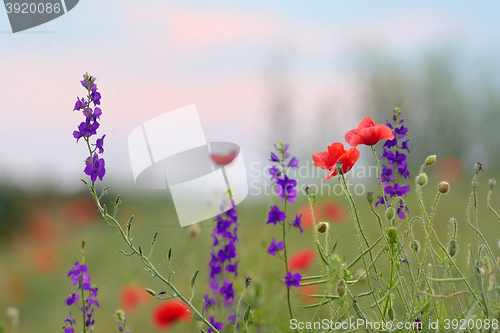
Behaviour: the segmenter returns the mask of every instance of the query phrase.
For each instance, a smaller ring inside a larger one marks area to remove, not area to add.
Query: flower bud
[[[449,183],[443,181],[439,183],[437,187],[438,191],[442,194],[447,193],[449,190]]]
[[[391,321],[394,320],[395,316],[394,310],[392,307],[388,309],[388,316]]]
[[[494,189],[493,188],[496,184],[496,180],[492,178],[490,179],[489,180],[489,185],[490,189]]]
[[[155,297],[157,296],[156,292],[155,292],[152,290],[148,288],[146,288],[146,291],[151,295]]]
[[[425,165],[431,165],[435,163],[436,159],[436,155],[431,155],[426,158]]]
[[[417,179],[417,183],[421,186],[424,186],[427,182],[428,178],[426,174],[425,173],[421,173],[418,177]]]
[[[342,170],[342,164],[343,166],[342,162],[337,161],[335,164],[338,172],[339,174],[343,172],[341,172]]]
[[[317,231],[320,233],[325,233],[327,231],[328,227],[328,223],[326,222],[320,222],[317,227]]]
[[[386,232],[388,237],[388,241],[391,246],[394,246],[398,241],[398,233],[396,228],[392,227],[391,227],[386,230]]]
[[[483,164],[479,162],[475,162],[474,169],[476,173],[483,170],[482,165]]]
[[[368,202],[371,203],[373,202],[374,198],[374,192],[367,192],[367,193],[366,197]]]
[[[389,207],[386,211],[386,217],[390,222],[394,217],[395,213],[395,209],[393,207]]]
[[[456,239],[452,239],[451,241],[450,239],[449,252],[450,256],[453,257],[455,256],[458,250],[458,248],[457,244]]]
[[[418,253],[420,249],[420,245],[418,241],[417,240],[413,240],[413,245],[412,243],[413,249],[414,249],[416,253]]]
[[[339,297],[343,297],[345,294],[346,289],[346,285],[345,281],[346,280],[340,279],[337,284],[336,289],[337,293]]]
[[[250,286],[251,282],[251,278],[247,277],[245,279],[245,286],[248,287]]]

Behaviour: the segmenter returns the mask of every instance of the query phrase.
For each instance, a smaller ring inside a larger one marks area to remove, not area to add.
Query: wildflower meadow
[[[67,128],[68,138],[84,149],[81,167],[81,193],[65,200],[59,193],[46,193],[32,199],[39,211],[29,217],[26,230],[15,237],[20,242],[30,240],[31,248],[17,248],[17,241],[8,245],[10,256],[0,256],[2,268],[0,305],[8,310],[1,317],[0,332],[184,332],[495,332],[500,330],[500,267],[498,232],[499,206],[494,193],[497,180],[484,178],[497,172],[478,162],[465,168],[467,181],[460,183],[447,180],[447,168],[438,172],[432,170],[440,165],[440,156],[435,155],[432,146],[421,146],[413,139],[404,116],[407,111],[397,107],[387,111],[386,120],[367,117],[358,120],[359,126],[345,133],[331,132],[329,141],[308,154],[308,161],[298,156],[287,138],[277,138],[274,146],[267,147],[264,177],[271,183],[272,193],[250,204],[234,204],[231,189],[226,192],[220,204],[220,214],[211,219],[185,227],[162,228],[159,224],[152,224],[157,230],[145,226],[147,221],[167,218],[176,219],[175,211],[163,209],[158,197],[114,193],[112,182],[107,182],[106,143],[113,136],[100,130],[106,119],[106,91],[100,89],[97,77],[86,73],[80,82],[81,90],[72,109],[76,129]],[[210,156],[214,165],[227,166],[236,158],[235,150]],[[322,178],[304,184],[299,169],[308,162]],[[357,166],[363,163],[377,171],[371,177],[361,180],[353,177]],[[428,157],[420,162],[420,169],[411,169],[409,162],[415,150],[425,150]],[[324,193],[325,185],[340,189],[339,195]],[[28,300],[46,300],[43,309]],[[359,193],[358,184],[367,190]]]

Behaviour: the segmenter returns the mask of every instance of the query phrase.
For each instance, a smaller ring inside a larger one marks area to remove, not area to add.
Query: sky
[[[314,126],[320,104],[333,98],[338,106],[329,116],[340,119],[332,136],[356,127],[361,113],[359,99],[364,86],[350,60],[359,52],[368,49],[412,62],[427,50],[450,44],[472,57],[498,52],[500,48],[499,1],[467,2],[445,1],[250,1],[181,1],[81,0],[73,10],[55,20],[23,32],[12,34],[5,10],[0,10],[0,170],[0,180],[26,187],[48,186],[69,190],[81,187],[86,147],[75,142],[72,133],[82,120],[81,114],[72,111],[76,98],[86,93],[79,82],[85,71],[97,77],[103,113],[99,135],[106,134],[105,149],[107,180],[119,187],[134,186],[126,139],[132,130],[151,118],[187,105],[196,104],[207,141],[224,141],[236,143],[241,147],[246,165],[256,162],[264,164],[281,127],[289,127],[290,141],[297,145],[315,135]],[[283,92],[293,97],[293,121],[270,119],[273,98]],[[324,142],[322,149],[332,142]]]

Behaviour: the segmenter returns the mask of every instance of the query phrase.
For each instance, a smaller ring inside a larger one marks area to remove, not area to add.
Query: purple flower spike
[[[302,278],[301,274],[298,273],[294,274],[290,273],[292,272],[287,272],[286,276],[285,277],[285,283],[287,287],[287,288],[291,288],[293,286],[297,288],[301,287],[300,286],[300,282]]]

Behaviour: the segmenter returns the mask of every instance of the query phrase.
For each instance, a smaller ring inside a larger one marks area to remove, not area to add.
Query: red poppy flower
[[[323,181],[325,181],[337,175],[336,162],[342,162],[342,167],[339,173],[346,173],[351,170],[353,166],[359,158],[360,152],[356,148],[352,148],[346,151],[342,143],[336,142],[329,146],[327,151],[313,154],[313,159],[315,166],[330,171],[327,176]]]
[[[135,285],[127,285],[122,287],[119,294],[120,304],[121,307],[126,313],[131,314],[134,312],[139,305],[149,302],[153,298],[146,291],[144,287],[139,286]]]
[[[380,124],[374,124],[373,120],[369,117],[367,117],[361,121],[357,129],[354,129],[345,134],[345,140],[350,146],[355,147],[360,144],[369,145],[369,146],[374,145],[381,140],[390,140],[395,139],[391,129],[388,126]]]
[[[154,324],[157,329],[166,329],[175,323],[179,321],[188,321],[190,318],[190,314],[187,308],[182,304],[176,301],[164,301],[155,308],[152,313],[152,319]]]
[[[211,155],[212,161],[218,165],[226,165],[232,162],[235,158],[237,153],[236,151],[233,151],[226,155],[214,154]]]
[[[294,271],[305,270],[309,269],[314,262],[315,256],[316,251],[312,249],[304,249],[297,252],[293,255],[290,257],[289,264],[289,271]]]

